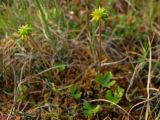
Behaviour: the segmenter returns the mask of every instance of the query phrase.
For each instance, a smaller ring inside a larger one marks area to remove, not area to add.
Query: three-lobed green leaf
[[[124,89],[118,86],[116,90],[114,92],[110,90],[107,90],[106,93],[105,98],[110,101],[116,104],[118,104],[122,97],[123,97],[124,93]]]
[[[71,97],[77,99],[81,98],[82,92],[78,91],[75,85],[71,85],[73,86],[69,87],[68,92],[70,93]]]
[[[84,109],[83,113],[85,117],[90,117],[96,114],[100,109],[100,105],[98,105],[94,106],[87,102],[86,101],[83,105],[83,109]]]
[[[111,72],[107,72],[103,75],[104,74],[98,74],[96,78],[97,81],[104,87],[108,87],[109,88],[115,84],[115,80],[109,81],[111,80],[113,75],[112,74]]]

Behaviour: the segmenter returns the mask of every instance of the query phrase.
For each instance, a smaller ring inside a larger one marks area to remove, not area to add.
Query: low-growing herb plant
[[[89,118],[96,114],[100,109],[100,105],[98,105],[94,106],[87,102],[86,101],[83,105],[83,111],[84,109],[83,113],[86,118]]]
[[[72,98],[76,99],[80,99],[82,94],[82,92],[78,91],[75,85],[71,85],[68,90],[68,91],[70,94]]]
[[[93,26],[94,31],[93,32],[93,48],[92,46],[94,53],[95,51],[96,58],[98,62],[98,70],[100,70],[101,64],[101,54],[103,49],[102,46],[102,36],[101,38],[102,34],[102,23],[108,16],[108,10],[104,8],[98,7],[100,8],[96,9],[91,13]],[[96,36],[98,35],[95,35],[95,34],[98,27],[98,34],[99,34],[97,38]],[[98,48],[97,46],[98,44]]]
[[[115,84],[115,80],[111,80],[113,75],[112,74],[111,72],[106,72],[104,75],[100,73],[97,75],[96,79],[100,85],[102,85],[104,87],[110,88],[111,87]]]
[[[42,53],[42,49],[40,45],[39,47],[39,44],[35,41],[34,40],[32,36],[31,37],[31,33],[33,33],[33,27],[31,25],[27,24],[22,26],[18,29],[18,31],[19,35],[22,40],[26,39],[27,40],[28,40],[30,44],[29,45],[30,47],[36,50],[41,57],[45,65],[46,63],[46,66],[50,66],[50,65],[46,59],[43,55]]]
[[[118,86],[115,91],[109,90],[106,91],[105,98],[110,101],[116,104],[118,104],[122,98],[124,94],[124,89]]]

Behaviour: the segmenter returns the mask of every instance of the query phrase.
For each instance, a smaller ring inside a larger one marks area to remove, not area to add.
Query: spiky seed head
[[[99,8],[94,10],[91,14],[92,18],[92,21],[96,21],[96,22],[102,19],[106,19],[106,18],[108,15],[108,13],[106,9],[104,8],[99,7]]]
[[[33,29],[30,25],[27,24],[22,26],[18,29],[18,32],[21,38],[24,39],[32,33]]]

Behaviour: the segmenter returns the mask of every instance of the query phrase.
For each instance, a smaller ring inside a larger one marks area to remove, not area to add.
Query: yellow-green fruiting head
[[[18,29],[19,36],[20,34],[21,39],[24,39],[32,33],[33,29],[30,25],[27,24],[22,26]]]
[[[104,8],[99,7],[99,8],[94,10],[91,14],[92,18],[92,21],[96,21],[96,22],[102,19],[102,20],[106,19],[106,18],[108,15],[108,11]]]

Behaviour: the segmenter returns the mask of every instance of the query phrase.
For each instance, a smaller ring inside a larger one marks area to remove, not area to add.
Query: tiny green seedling
[[[65,70],[66,66],[67,65],[61,62],[57,62],[53,64],[53,67],[56,67],[54,68],[60,72]]]
[[[82,94],[82,92],[78,91],[75,85],[71,85],[71,87],[69,87],[68,91],[70,94],[72,98],[76,99],[80,99]]]
[[[108,87],[108,88],[112,87],[115,83],[115,80],[110,81],[112,77],[112,73],[110,72],[106,72],[104,75],[102,74],[101,73],[97,75],[96,79],[99,83],[101,85],[104,87]]]
[[[21,26],[18,30],[19,36],[20,34],[21,39],[24,39],[28,36],[33,32],[33,28],[29,25],[28,24]]]
[[[118,104],[122,97],[123,97],[124,93],[124,89],[118,86],[116,90],[114,92],[111,90],[107,90],[106,93],[105,98],[110,101],[116,104]]]
[[[94,106],[87,102],[86,101],[83,105],[83,109],[84,109],[83,113],[86,118],[89,117],[91,117],[97,113],[100,109],[100,105],[98,105]]]
[[[28,87],[25,85],[20,85],[17,90],[18,96],[17,95],[18,99],[17,97],[18,101],[22,101],[26,98],[26,94],[28,90]]]
[[[51,83],[49,84],[51,89],[54,93],[60,94],[60,92],[56,87],[54,83]]]

